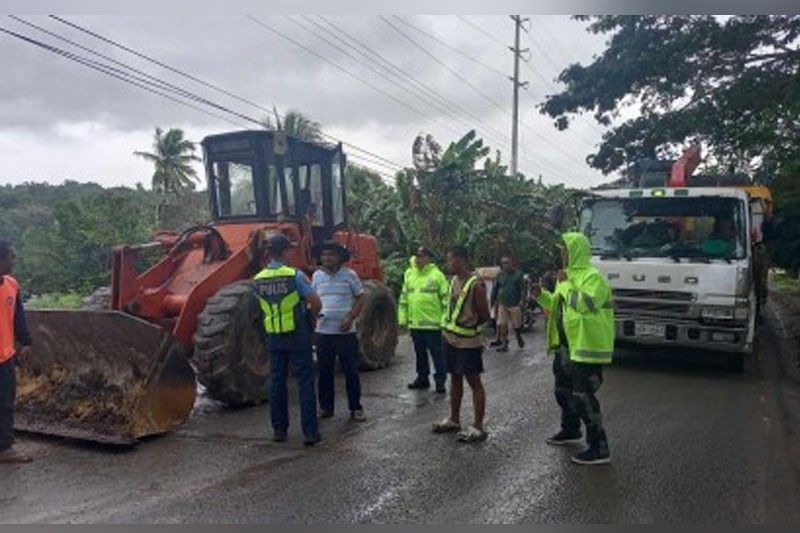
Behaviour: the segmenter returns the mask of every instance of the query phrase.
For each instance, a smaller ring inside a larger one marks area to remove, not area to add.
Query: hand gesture
[[[537,298],[541,295],[542,291],[542,287],[540,283],[532,283],[530,289],[530,293],[533,298]]]

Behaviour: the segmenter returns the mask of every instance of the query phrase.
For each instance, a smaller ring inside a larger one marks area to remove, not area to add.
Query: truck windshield
[[[660,197],[656,198],[609,198],[586,200],[582,207],[580,224],[583,232],[589,237],[594,255],[622,257],[666,257],[675,259],[720,260],[742,259],[746,257],[746,229],[743,201],[734,198],[696,197]]]

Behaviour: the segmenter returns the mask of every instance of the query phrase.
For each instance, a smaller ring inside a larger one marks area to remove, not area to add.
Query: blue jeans
[[[429,382],[430,366],[428,359],[428,352],[433,361],[434,369],[434,380],[437,385],[444,385],[446,380],[445,358],[443,352],[441,330],[431,330],[411,329],[410,332],[416,356],[416,368],[418,379],[427,383]]]
[[[362,409],[360,402],[361,391],[358,370],[358,345],[355,333],[349,334],[319,334],[317,343],[318,353],[318,388],[320,408],[325,411],[334,412],[334,377],[336,356],[338,356],[341,368],[344,374],[348,399],[348,407],[351,412]]]
[[[319,434],[317,419],[316,397],[314,387],[314,368],[312,347],[310,337],[302,334],[267,335],[267,346],[270,353],[271,365],[270,405],[271,421],[274,431],[287,431],[289,426],[287,381],[290,362],[298,384],[301,415],[301,425],[306,439],[313,439]]]

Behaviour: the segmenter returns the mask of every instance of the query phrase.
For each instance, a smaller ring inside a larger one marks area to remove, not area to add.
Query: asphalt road
[[[487,425],[491,435],[485,443],[470,446],[430,432],[430,424],[447,412],[447,398],[431,392],[412,392],[405,389],[413,367],[408,341],[402,340],[396,362],[390,369],[363,375],[364,403],[370,421],[361,425],[348,421],[343,410],[322,426],[325,442],[313,449],[303,448],[295,411],[289,442],[279,445],[268,441],[267,406],[231,411],[203,399],[187,424],[168,436],[147,440],[131,451],[117,451],[62,440],[22,437],[18,444],[37,457],[33,464],[16,467],[0,465],[0,522],[502,522],[800,522],[800,388],[783,380],[777,365],[777,343],[767,329],[756,357],[742,376],[725,371],[718,358],[691,354],[626,353],[608,372],[600,396],[613,453],[613,465],[596,467],[573,466],[567,449],[549,447],[543,440],[557,428],[558,414],[552,395],[550,360],[542,351],[540,330],[529,336],[527,351],[486,355]],[[344,406],[343,382],[338,382],[337,406]],[[465,421],[472,415],[467,401]]]

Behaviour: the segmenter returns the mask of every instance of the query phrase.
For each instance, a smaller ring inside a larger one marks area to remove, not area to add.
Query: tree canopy
[[[588,65],[573,64],[560,73],[559,80],[566,86],[562,92],[549,96],[540,109],[553,118],[558,129],[567,128],[573,115],[590,112],[603,125],[617,124],[605,134],[597,152],[587,157],[590,164],[606,173],[627,167],[640,159],[675,156],[680,146],[689,139],[699,140],[715,164],[742,170],[773,170],[800,158],[800,16],[636,16],[615,15],[576,17],[589,22],[589,32],[608,35],[607,48]]]
[[[184,132],[177,128],[172,128],[165,132],[160,128],[156,128],[153,140],[153,152],[136,151],[134,154],[151,162],[154,166],[154,172],[152,176],[152,190],[164,194],[171,194],[178,195],[195,189],[195,183],[199,178],[191,163],[201,161],[194,153],[196,149],[195,144],[184,138]]]
[[[267,116],[262,121],[266,129],[283,132],[290,136],[306,141],[313,142],[320,142],[323,138],[320,124],[301,112],[291,110],[287,111],[282,118],[275,107],[273,110],[274,118]]]

